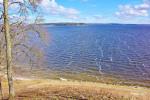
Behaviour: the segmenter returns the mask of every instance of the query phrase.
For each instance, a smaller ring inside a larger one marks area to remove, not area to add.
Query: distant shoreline
[[[43,23],[38,25],[50,25],[61,26],[59,25],[64,26],[68,26],[66,25],[72,26],[85,25],[87,24],[85,23]]]
[[[62,25],[66,26],[67,25],[73,26],[80,25],[141,25],[150,26],[150,24],[134,24],[130,23],[132,24],[128,23],[130,24],[126,23],[84,23],[80,22],[82,23],[72,22],[58,22],[54,23],[41,23],[37,25],[56,25],[57,26]]]

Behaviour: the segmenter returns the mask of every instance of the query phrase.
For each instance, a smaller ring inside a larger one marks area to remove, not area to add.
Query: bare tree
[[[12,47],[11,43],[10,30],[9,22],[8,11],[8,0],[4,0],[3,3],[4,10],[3,14],[4,18],[4,32],[5,36],[6,48],[6,60],[7,70],[7,74],[9,89],[9,99],[12,100],[13,100],[15,94],[14,93],[13,79],[12,74],[12,67],[11,63],[12,57]]]
[[[32,23],[32,24],[27,21],[29,15],[34,13],[36,12],[38,8],[37,7],[41,0],[3,0],[3,5],[0,10],[1,10],[2,13],[1,18],[3,23],[1,26],[1,30],[0,39],[1,37],[0,44],[0,64],[1,64],[6,61],[7,69],[7,74],[9,89],[9,100],[13,100],[15,95],[13,81],[13,71],[12,64],[17,61],[17,59],[18,57],[20,61],[21,54],[24,58],[29,59],[29,62],[34,61],[36,57],[37,58],[41,58],[42,56],[42,52],[39,50],[40,49],[33,44],[32,45],[33,36],[38,38],[45,39],[45,32],[39,27],[42,27],[38,25],[38,23],[40,20],[39,13],[37,13],[37,17],[35,19],[34,23]],[[17,6],[18,11],[14,15],[9,13],[9,10],[11,10],[13,5]],[[6,50],[6,55],[7,56],[3,55]],[[5,39],[5,43],[4,41]]]

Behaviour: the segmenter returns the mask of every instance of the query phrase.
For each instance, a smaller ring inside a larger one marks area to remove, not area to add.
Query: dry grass
[[[99,81],[94,76],[90,76],[85,74],[73,75],[74,74],[59,73],[52,71],[53,72],[37,71],[31,71],[17,68],[15,71],[16,77],[20,77],[13,83],[15,83],[16,99],[14,100],[150,100],[150,89],[145,87],[135,86],[137,85],[132,86],[128,86],[116,84],[120,81],[117,79],[110,77],[101,77]],[[8,94],[8,87],[6,79],[4,77],[2,84],[3,90],[4,100],[7,100]],[[67,79],[67,81],[62,81],[58,80],[62,77]],[[94,81],[92,82],[84,82],[86,81]],[[27,78],[23,78],[21,77],[26,76]],[[31,79],[27,79],[29,78],[33,78]],[[47,74],[47,73],[49,73],[51,74]],[[79,80],[77,81],[74,80]],[[110,84],[115,84],[113,85]]]
[[[88,82],[70,81],[49,80],[16,80],[15,82],[16,96],[16,100],[150,100],[150,91],[148,88],[136,87],[127,86],[111,85],[99,83]],[[5,99],[7,100],[7,94],[9,93],[5,92],[8,90],[7,83],[6,81],[3,81],[3,87]]]

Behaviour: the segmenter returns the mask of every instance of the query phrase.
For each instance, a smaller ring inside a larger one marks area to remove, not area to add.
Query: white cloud
[[[69,18],[74,19],[78,18],[79,12],[79,11],[73,8],[69,8],[65,7],[64,6],[57,3],[56,0],[41,0],[40,4],[37,4],[40,6],[42,10],[42,12],[43,12],[48,15],[50,14],[53,15],[58,15],[62,17],[66,17]],[[14,10],[15,8],[15,11],[18,6],[16,5],[12,5],[10,9],[12,10],[13,9]],[[23,0],[10,0],[12,1],[16,1],[23,2]],[[2,1],[4,0],[0,0],[0,3],[4,2]]]
[[[127,5],[129,4],[125,5],[119,5],[119,11],[117,12],[116,13],[117,16],[123,18],[123,17],[126,18],[138,16],[142,16],[145,17],[149,16],[150,6],[150,0],[144,0],[142,4],[136,5]]]
[[[43,0],[40,5],[44,12],[49,13],[54,15],[58,15],[63,16],[69,18],[76,19],[78,17],[79,11],[73,8],[68,8],[63,6],[59,4],[54,0]]]

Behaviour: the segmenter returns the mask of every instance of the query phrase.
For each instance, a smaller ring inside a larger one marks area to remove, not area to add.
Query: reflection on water
[[[47,54],[46,55],[47,57],[48,67],[53,69],[60,70],[64,70],[80,72],[95,73],[104,73],[118,75],[125,77],[140,79],[150,79],[150,26],[146,25],[95,25],[73,26],[51,26],[47,25],[44,27],[47,27],[50,33],[51,40],[47,49],[46,50]]]

